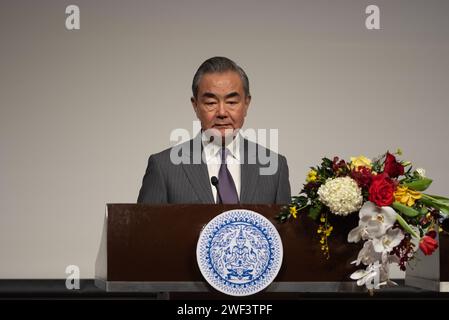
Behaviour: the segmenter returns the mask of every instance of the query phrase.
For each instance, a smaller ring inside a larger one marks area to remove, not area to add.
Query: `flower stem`
[[[414,237],[418,239],[420,239],[420,238],[410,226],[402,217],[400,214],[397,214],[396,218],[399,223],[404,229],[406,231],[412,235]]]

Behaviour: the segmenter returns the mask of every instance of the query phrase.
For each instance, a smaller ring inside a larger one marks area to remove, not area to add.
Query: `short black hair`
[[[229,71],[233,71],[239,74],[241,79],[245,95],[248,97],[250,96],[249,84],[249,80],[247,75],[243,69],[233,61],[229,58],[216,56],[208,59],[202,63],[196,72],[193,79],[192,84],[192,93],[194,98],[197,98],[199,84],[203,75],[209,73],[221,73]]]

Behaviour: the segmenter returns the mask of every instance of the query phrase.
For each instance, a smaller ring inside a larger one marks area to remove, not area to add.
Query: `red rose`
[[[394,199],[394,194],[395,186],[393,181],[389,178],[387,174],[383,173],[372,177],[372,181],[369,190],[369,201],[374,202],[378,206],[387,206],[393,203]]]
[[[430,236],[429,235],[425,235],[421,240],[419,244],[419,248],[422,250],[425,255],[430,255],[438,248],[438,244],[436,240]]]
[[[396,161],[396,159],[393,155],[388,152],[387,153],[384,168],[384,172],[388,174],[390,178],[395,178],[399,176],[404,174],[404,168],[402,164]]]
[[[368,188],[371,183],[372,178],[372,174],[370,169],[366,167],[358,167],[358,168],[352,171],[351,172],[351,176],[358,184],[360,188]]]

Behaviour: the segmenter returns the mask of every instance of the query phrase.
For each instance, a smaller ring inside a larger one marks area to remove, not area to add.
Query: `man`
[[[214,57],[205,61],[198,69],[193,80],[191,102],[197,117],[200,121],[202,130],[195,138],[182,144],[150,156],[137,203],[161,204],[166,203],[199,203],[286,204],[290,202],[290,187],[287,162],[284,156],[275,153],[243,138],[239,131],[243,125],[251,99],[248,77],[241,67],[226,57]],[[262,161],[268,155],[271,162]],[[268,170],[273,163],[276,170]]]

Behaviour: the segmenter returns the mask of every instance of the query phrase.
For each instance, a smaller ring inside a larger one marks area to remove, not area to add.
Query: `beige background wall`
[[[401,146],[405,153],[404,157],[427,169],[428,175],[436,179],[430,191],[449,195],[448,146],[449,1],[374,0],[322,1],[265,1],[259,0],[205,1],[83,1],[9,1],[0,2],[0,278],[62,278],[67,264],[78,264],[83,278],[93,277],[95,259],[102,227],[105,202],[135,202],[149,155],[168,147],[170,130],[180,127],[191,130],[194,114],[189,102],[191,78],[202,60],[215,55],[228,56],[242,65],[250,77],[253,101],[245,126],[255,128],[280,128],[280,152],[286,155],[290,165],[292,192],[298,193],[309,166],[317,164],[323,155],[347,157],[362,154],[372,157]],[[368,31],[365,27],[365,6],[376,3],[381,9],[381,31]],[[65,27],[65,7],[70,4],[78,4],[81,11],[81,30],[68,32]]]

